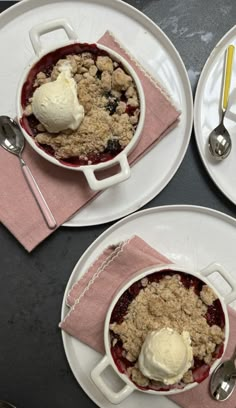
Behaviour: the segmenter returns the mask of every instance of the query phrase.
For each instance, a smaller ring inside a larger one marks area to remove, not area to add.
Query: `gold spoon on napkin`
[[[56,221],[51,212],[30,170],[22,158],[22,152],[24,148],[24,137],[17,123],[12,119],[7,116],[0,116],[0,144],[5,150],[18,156],[21,164],[22,170],[30,188],[38,205],[47,224],[50,229],[54,229],[57,225]]]

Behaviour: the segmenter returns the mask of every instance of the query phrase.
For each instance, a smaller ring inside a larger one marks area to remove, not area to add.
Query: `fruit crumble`
[[[225,333],[224,334],[225,321],[221,303],[212,289],[199,279],[188,274],[169,270],[162,272],[156,272],[135,283],[120,297],[113,310],[110,322],[111,352],[118,369],[122,372],[127,374],[136,385],[142,389],[168,390],[174,388],[183,388],[187,383],[200,382],[207,377],[212,364],[223,352]],[[145,377],[139,369],[138,360],[141,349],[147,334],[153,331],[162,329],[167,327],[175,330],[180,334],[184,331],[189,331],[193,353],[192,367],[184,375],[180,382],[171,386],[167,386],[162,383]]]
[[[136,86],[134,80],[126,71],[122,64],[113,60],[107,52],[99,49],[96,45],[82,44],[76,44],[76,48],[73,52],[73,46],[64,47],[58,55],[53,52],[40,64],[31,72],[23,88],[22,103],[24,110],[22,125],[34,138],[36,143],[47,152],[65,164],[76,165],[93,164],[109,160],[114,157],[126,147],[133,137],[139,120],[140,110],[140,103]],[[78,100],[84,109],[84,117],[79,127],[74,130],[68,129],[55,133],[50,133],[36,118],[32,110],[32,101],[35,90],[44,84],[56,81],[61,71],[60,69],[64,63],[70,64],[72,77],[76,83]]]

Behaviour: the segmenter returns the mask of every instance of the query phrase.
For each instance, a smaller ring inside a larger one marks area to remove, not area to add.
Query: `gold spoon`
[[[230,45],[227,50],[225,60],[225,71],[223,83],[222,102],[221,111],[222,109],[221,119],[220,123],[210,134],[208,140],[208,144],[209,150],[212,156],[217,160],[222,160],[226,158],[230,154],[232,143],[230,135],[228,131],[224,125],[224,119],[228,104],[229,94],[231,79],[234,50],[236,48],[232,45]]]

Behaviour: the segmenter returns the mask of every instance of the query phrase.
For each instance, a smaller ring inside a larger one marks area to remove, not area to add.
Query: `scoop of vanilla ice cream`
[[[57,133],[68,128],[74,130],[78,128],[84,117],[84,108],[79,102],[77,95],[77,88],[76,83],[71,74],[71,69],[69,64],[65,64],[60,67],[60,73],[55,81],[43,84],[35,90],[32,101],[32,110],[35,116],[48,132],[53,133]]]
[[[146,337],[140,353],[138,362],[139,368],[143,375],[150,379],[163,382],[163,383],[168,385],[177,383],[182,378],[184,374],[191,366],[193,358],[193,354],[191,344],[190,334],[186,330],[181,334],[174,330],[169,328],[164,328],[159,331],[150,332]]]

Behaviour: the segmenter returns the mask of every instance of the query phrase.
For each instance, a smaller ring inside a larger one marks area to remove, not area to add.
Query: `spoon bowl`
[[[222,160],[226,158],[230,154],[232,146],[232,143],[230,135],[228,131],[223,124],[222,122],[219,126],[212,131],[209,137],[208,144],[209,150],[212,156],[217,160]]]
[[[214,371],[211,377],[210,384],[210,391],[213,398],[218,401],[223,401],[229,398],[233,392],[235,388],[236,382],[236,369],[235,365],[236,353],[236,349],[231,359],[225,361],[218,365]]]
[[[215,159],[219,161],[224,159],[229,156],[232,147],[232,143],[230,135],[228,131],[224,125],[224,119],[228,104],[230,84],[231,80],[232,70],[233,57],[234,53],[234,46],[230,45],[227,50],[226,56],[225,61],[226,59],[225,68],[225,73],[223,83],[223,89],[222,96],[223,94],[222,104],[221,108],[222,112],[220,124],[211,132],[208,138],[208,146],[210,154]]]
[[[1,116],[0,119],[0,143],[3,148],[8,151],[18,156],[20,156],[24,148],[24,137],[19,127],[16,122],[12,119],[6,116]]]

